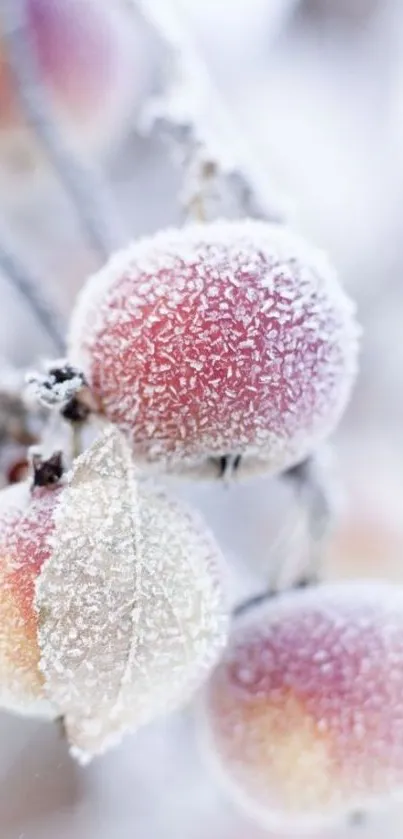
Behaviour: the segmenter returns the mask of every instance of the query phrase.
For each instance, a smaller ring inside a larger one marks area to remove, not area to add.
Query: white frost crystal
[[[215,544],[194,516],[161,493],[137,481],[127,443],[119,432],[110,429],[76,461],[56,513],[55,529],[51,538],[52,555],[44,565],[37,582],[36,604],[39,614],[39,641],[46,692],[63,717],[66,732],[72,752],[84,763],[120,739],[123,734],[184,703],[200,684],[224,645],[227,625],[218,573],[221,557]]]

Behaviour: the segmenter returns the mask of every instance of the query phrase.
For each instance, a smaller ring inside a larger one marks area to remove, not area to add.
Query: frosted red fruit
[[[204,744],[209,756],[234,799],[259,821],[271,828],[294,830],[299,834],[357,810],[373,806],[390,796],[401,796],[403,792],[403,590],[385,582],[321,585],[311,591],[290,593],[251,611],[238,621],[223,659],[214,672],[204,696],[203,713]]]
[[[197,517],[160,491],[136,480],[130,448],[122,434],[111,428],[75,461],[62,486],[55,489],[30,489],[29,484],[19,484],[0,493],[0,705],[18,711],[63,717],[65,735],[75,756],[84,762],[116,743],[126,733],[185,704],[206,678],[220,655],[227,636],[226,606],[220,571],[223,560],[218,547]]]
[[[346,405],[356,370],[357,334],[353,308],[323,256],[286,228],[257,221],[219,222],[168,230],[140,241],[115,256],[103,270],[91,278],[81,294],[71,322],[70,347],[72,360],[83,368],[107,418],[131,434],[137,458],[177,471],[201,466],[209,456],[243,455],[245,467],[278,471],[301,460],[334,429]]]
[[[128,79],[135,76],[134,53],[137,48],[136,30],[132,31],[125,14],[112,3],[95,0],[26,0],[28,33],[33,45],[45,92],[55,110],[55,116],[61,123],[61,128],[78,138],[97,146],[116,131],[129,107],[133,88]],[[9,138],[11,152],[13,144],[22,150],[24,137],[28,143],[25,120],[20,108],[0,31],[0,137],[3,143]]]
[[[0,491],[0,705],[28,713],[55,714],[45,699],[42,675],[39,669],[40,650],[37,641],[37,617],[34,607],[35,581],[45,560],[49,557],[50,551],[47,541],[53,530],[53,514],[60,490],[56,488],[50,489],[36,489],[31,493],[29,484],[24,482]]]

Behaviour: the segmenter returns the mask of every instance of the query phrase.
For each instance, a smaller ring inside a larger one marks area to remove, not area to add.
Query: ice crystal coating
[[[136,458],[174,471],[198,469],[208,458],[237,453],[256,467],[276,472],[303,459],[335,427],[347,403],[356,369],[357,331],[352,306],[323,255],[284,227],[251,220],[238,222],[223,221],[168,230],[138,242],[114,256],[103,270],[91,278],[82,292],[71,322],[70,357],[82,370],[108,418],[131,435]]]
[[[31,491],[30,484],[25,482],[0,491],[0,705],[22,713],[55,716],[55,710],[47,700],[43,688],[43,680],[39,668],[39,649],[37,643],[37,624],[33,604],[35,580],[42,564],[49,555],[47,538],[53,527],[52,517],[59,493],[58,489]]]
[[[377,805],[385,798],[403,794],[403,589],[383,582],[321,585],[312,590],[284,595],[253,610],[238,621],[223,659],[215,670],[205,693],[202,716],[204,747],[219,776],[233,796],[255,818],[271,828],[294,830],[299,834],[353,811]]]
[[[50,538],[51,552],[37,581],[36,594],[42,669],[47,694],[63,716],[66,733],[74,754],[83,762],[117,742],[126,730],[133,729],[185,703],[214,664],[226,638],[226,623],[218,572],[219,552],[209,535],[191,514],[159,492],[137,482],[129,447],[119,431],[110,430],[75,462],[54,517],[54,529]]]
[[[75,395],[84,387],[85,383],[82,373],[69,365],[64,358],[46,364],[44,372],[29,372],[26,376],[27,391],[32,400],[36,400],[42,405],[49,408],[66,406]]]

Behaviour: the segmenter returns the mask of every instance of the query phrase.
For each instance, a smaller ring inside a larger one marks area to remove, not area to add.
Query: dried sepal
[[[82,372],[77,368],[72,365],[65,359],[51,361],[45,365],[44,372],[31,372],[27,374],[26,379],[27,387],[29,394],[41,404],[48,408],[57,407],[65,407],[76,394],[82,389],[85,384],[85,378]]]
[[[11,366],[0,358],[0,485],[17,482],[26,471],[27,464],[26,457],[26,447],[37,443],[44,425],[46,413],[41,405],[33,405],[26,403],[24,391],[24,371]]]
[[[33,488],[38,487],[48,487],[54,485],[59,484],[64,473],[63,454],[61,451],[55,451],[48,457],[44,456],[40,447],[33,447],[30,452],[31,462],[33,473],[33,480],[32,484]]]
[[[137,480],[128,446],[121,434],[112,428],[76,461],[55,515],[55,524],[51,539],[51,554],[37,581],[36,595],[39,623],[40,664],[47,694],[63,716],[67,736],[73,753],[83,762],[117,742],[126,730],[133,729],[185,702],[213,664],[224,642],[226,625],[217,570],[220,556],[210,537],[191,515],[161,493],[149,489]]]
[[[97,406],[93,396],[88,386],[83,372],[78,368],[74,366],[66,359],[52,361],[44,365],[44,371],[29,372],[26,376],[27,393],[31,400],[48,409],[58,410],[64,419],[74,425],[79,425],[87,421],[91,413],[97,410]]]

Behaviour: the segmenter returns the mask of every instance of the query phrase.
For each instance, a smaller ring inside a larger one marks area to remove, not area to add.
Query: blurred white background
[[[402,579],[403,557],[402,425],[403,303],[403,4],[395,0],[180,0],[179,8],[232,116],[235,134],[242,134],[255,161],[271,184],[289,199],[292,224],[327,251],[356,302],[364,330],[360,379],[336,443],[340,475],[345,491],[338,525],[327,556],[327,573],[332,576],[375,575]],[[53,726],[0,715],[0,839],[243,839],[263,839],[264,835],[227,803],[204,768],[196,745],[191,710],[128,739],[119,749],[84,770],[74,766]],[[119,128],[99,150],[82,141],[81,155],[100,164],[122,219],[120,242],[179,220],[180,170],[171,162],[163,141],[137,136],[135,125],[138,110],[155,77],[159,45],[149,43],[146,31],[131,13],[129,0],[97,0],[124,6],[132,28],[130,101]],[[98,267],[98,260],[87,248],[70,205],[55,176],[9,171],[0,148],[0,190],[1,224],[66,320],[76,293],[88,273]],[[234,565],[237,597],[262,588],[280,545],[291,545],[296,513],[289,495],[271,480],[232,489],[181,486],[180,491],[202,509]],[[54,352],[28,308],[4,276],[0,286],[0,354],[16,364],[33,364],[37,358]],[[337,829],[331,836],[402,839],[403,814],[392,813],[353,830]],[[293,544],[293,558],[298,560],[298,545]]]

